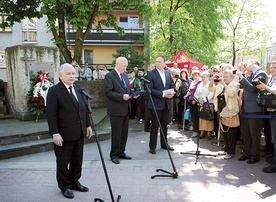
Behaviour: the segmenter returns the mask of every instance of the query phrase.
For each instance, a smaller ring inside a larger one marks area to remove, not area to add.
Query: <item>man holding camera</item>
[[[274,147],[273,156],[271,160],[270,165],[262,169],[264,173],[275,173],[276,171],[276,118],[274,117],[275,118],[270,118],[269,121],[271,132],[271,142],[272,142]],[[276,95],[276,60],[272,60],[271,63],[270,70],[271,76],[267,84],[265,84],[262,82],[256,86],[258,89],[262,90],[266,90],[271,93],[275,95]],[[269,114],[272,115],[276,116],[276,111],[275,107],[272,106],[272,107],[266,109]]]
[[[236,73],[240,79],[240,83],[244,90],[243,89],[242,101],[243,99],[242,109],[241,113],[252,117],[248,118],[241,118],[241,132],[243,136],[244,146],[243,155],[237,160],[244,161],[248,159],[247,164],[254,164],[260,160],[260,134],[262,127],[262,122],[258,119],[254,118],[254,115],[259,115],[263,114],[263,108],[258,105],[256,99],[259,91],[256,87],[257,84],[261,82],[267,83],[268,79],[268,75],[261,69],[257,60],[251,60],[247,62],[246,70],[252,72],[251,76],[249,78],[245,78],[239,69]]]

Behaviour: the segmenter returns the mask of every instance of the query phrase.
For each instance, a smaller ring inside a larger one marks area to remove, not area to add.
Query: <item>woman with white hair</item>
[[[223,79],[216,85],[214,85],[214,80],[212,79],[209,85],[209,91],[213,92],[215,93],[214,100],[215,111],[216,111],[220,114],[224,108],[228,108],[229,110],[234,111],[236,116],[239,113],[238,98],[239,83],[236,82],[234,78],[233,71],[231,70],[224,70],[223,75]],[[223,135],[225,147],[223,152],[219,153],[225,155],[224,159],[230,159],[234,156],[235,152],[236,144],[236,139],[237,127],[239,126],[232,127],[224,125],[221,121],[221,131]]]

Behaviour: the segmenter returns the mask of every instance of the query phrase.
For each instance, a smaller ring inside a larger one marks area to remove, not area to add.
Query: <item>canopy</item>
[[[189,70],[193,67],[195,66],[199,68],[200,69],[205,65],[201,63],[197,61],[196,61],[188,56],[181,48],[180,51],[174,56],[165,62],[165,63],[167,67],[173,67],[173,64],[176,63],[178,64],[178,67],[179,69],[186,68]]]

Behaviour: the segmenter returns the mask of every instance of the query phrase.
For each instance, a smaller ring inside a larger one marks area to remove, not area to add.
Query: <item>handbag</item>
[[[256,100],[258,105],[262,107],[275,109],[276,107],[276,95],[271,93],[268,91],[266,90],[265,90],[258,92],[258,94]]]
[[[240,122],[238,114],[235,115],[230,117],[221,117],[221,123],[226,126],[231,127],[238,127],[240,124]]]
[[[240,124],[239,116],[235,109],[229,109],[227,105],[226,107],[223,108],[219,115],[221,119],[221,123],[226,126],[231,127],[238,127]]]
[[[209,101],[208,103],[208,98],[206,97],[208,105],[207,103],[207,105],[203,105],[200,109],[199,116],[199,118],[210,121],[213,121],[213,117],[212,112],[210,108]]]
[[[184,114],[184,119],[187,120],[191,120],[191,116],[190,109],[187,109]]]

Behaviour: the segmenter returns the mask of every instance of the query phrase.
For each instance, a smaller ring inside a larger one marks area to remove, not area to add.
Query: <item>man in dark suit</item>
[[[125,72],[128,65],[128,60],[124,57],[117,58],[115,67],[111,72],[107,73],[104,79],[104,83],[105,95],[108,99],[107,113],[108,113],[110,119],[111,129],[111,145],[110,158],[113,163],[118,164],[120,163],[119,158],[124,159],[130,159],[133,158],[125,154],[126,145],[128,136],[128,132],[129,120],[131,92],[129,84],[128,78]],[[135,99],[139,96],[135,96],[133,98]]]
[[[71,189],[75,189],[79,191],[86,192],[90,189],[80,184],[79,180],[81,176],[83,154],[84,136],[91,138],[92,134],[91,123],[84,97],[80,92],[80,86],[75,84],[74,85],[75,77],[75,69],[72,65],[65,63],[60,68],[60,82],[49,89],[47,96],[47,118],[50,134],[53,138],[57,167],[57,173],[56,177],[58,184],[58,186],[61,190],[64,196],[68,198],[74,198],[74,195]]]
[[[164,139],[162,133],[160,138],[161,144],[161,149],[168,149],[172,151],[175,150],[167,144],[167,126],[169,123],[170,112],[171,106],[171,99],[174,95],[174,93],[165,93],[162,91],[169,89],[174,89],[174,84],[171,75],[168,71],[164,70],[165,66],[165,57],[162,55],[156,57],[156,68],[151,71],[149,71],[146,78],[150,81],[149,86],[151,90],[152,99],[154,100],[152,104],[151,99],[148,100],[148,108],[151,112],[152,123],[152,127],[150,133],[150,137],[149,146],[151,154],[156,154],[157,139],[157,135],[159,127],[158,121],[154,109],[153,103],[154,104],[156,108],[158,118],[159,118],[164,135],[165,139]]]
[[[264,78],[266,83],[268,79],[268,75],[260,68],[258,60],[251,60],[247,63],[246,70],[253,73],[251,75],[248,79],[243,76],[241,71],[237,71],[236,75],[238,75],[240,79],[240,83],[243,88],[242,100],[242,114],[255,115],[259,115],[263,114],[263,109],[258,105],[256,101],[257,95],[259,90],[253,85],[252,81],[262,77]],[[247,164],[254,164],[260,160],[260,137],[261,137],[260,133],[263,125],[261,120],[254,118],[242,118],[240,127],[243,137],[243,141],[244,147],[243,154],[244,155],[237,159],[240,161],[244,161],[248,159]]]

